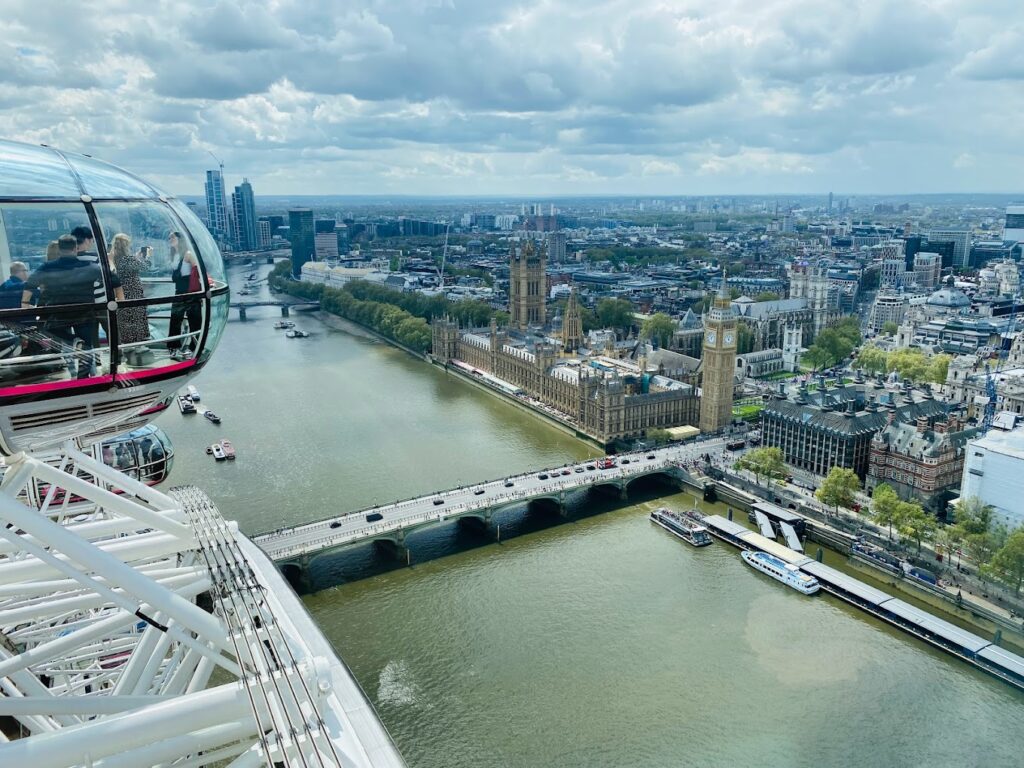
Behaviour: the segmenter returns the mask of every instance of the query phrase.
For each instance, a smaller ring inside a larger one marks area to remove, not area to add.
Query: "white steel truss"
[[[131,766],[195,766],[398,767],[404,764],[362,693],[268,559],[256,550],[196,487],[182,487],[164,495],[70,446],[44,461],[24,453],[7,459],[0,488],[0,766],[123,768]]]

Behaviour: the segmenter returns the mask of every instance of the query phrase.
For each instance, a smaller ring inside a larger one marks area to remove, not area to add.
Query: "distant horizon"
[[[633,194],[627,193],[605,194],[596,193],[551,195],[543,196],[515,194],[400,194],[376,193],[354,194],[330,193],[289,194],[285,193],[257,193],[254,186],[254,199],[311,199],[332,198],[357,200],[362,199],[435,200],[484,200],[503,199],[526,203],[552,202],[570,200],[701,200],[710,198],[721,199],[772,199],[828,197],[829,192],[777,193],[663,194]],[[833,192],[836,203],[842,198],[891,198],[895,200],[907,198],[938,197],[1010,197],[1019,196],[1020,200],[1009,200],[1007,204],[1024,204],[1024,192],[935,192],[863,193]],[[179,199],[205,200],[204,194],[178,194]]]

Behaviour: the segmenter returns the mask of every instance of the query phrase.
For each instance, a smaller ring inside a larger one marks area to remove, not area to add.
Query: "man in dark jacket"
[[[58,258],[44,263],[24,283],[21,301],[24,308],[33,306],[35,295],[39,294],[39,306],[72,305],[91,305],[100,308],[104,292],[104,279],[99,262],[79,259],[77,239],[71,235],[63,235],[58,240]],[[45,332],[62,342],[62,351],[68,363],[69,374],[74,377],[84,378],[97,373],[97,360],[93,351],[98,345],[98,314],[96,310],[84,309],[78,317],[66,315],[45,318]],[[120,281],[116,274],[111,274],[110,279],[117,298],[121,300]],[[76,339],[81,341],[83,349],[80,353],[75,352]]]
[[[11,263],[10,270],[10,277],[0,285],[0,309],[20,308],[24,283],[29,273],[27,266],[24,262],[16,261]]]

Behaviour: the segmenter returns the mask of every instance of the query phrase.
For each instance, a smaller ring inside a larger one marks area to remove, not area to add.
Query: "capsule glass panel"
[[[53,391],[73,386],[110,381],[110,357],[106,334],[108,315],[104,308],[59,308],[49,309],[31,308],[26,310],[4,312],[0,318],[0,395],[12,394],[20,386],[31,386],[33,391]]]
[[[149,484],[155,484],[163,481],[169,475],[173,462],[173,448],[167,435],[155,425],[150,424],[121,435],[109,439],[94,447],[94,455],[108,465],[125,472],[136,479]]]
[[[117,314],[119,333],[118,381],[136,379],[138,373],[167,366],[179,366],[197,358],[203,336],[208,306],[204,297],[197,295],[170,296],[166,301],[154,303],[135,302],[135,306],[119,306]],[[123,324],[127,335],[123,338],[119,335]],[[147,337],[140,338],[140,327]]]
[[[200,358],[204,361],[210,357],[218,345],[226,327],[229,313],[230,299],[227,293],[212,297],[210,304],[211,321],[209,327],[209,333]]]
[[[65,157],[79,177],[85,194],[90,195],[93,199],[114,198],[157,198],[160,193],[145,181],[114,165],[82,155],[67,153]]]
[[[183,221],[198,246],[197,253],[208,277],[212,279],[210,287],[215,289],[226,286],[227,282],[226,273],[223,258],[213,238],[205,226],[189,208],[179,200],[171,200],[170,204],[178,215]]]
[[[46,148],[4,141],[0,141],[0,198],[79,198],[82,193],[78,183],[64,159],[58,153]]]

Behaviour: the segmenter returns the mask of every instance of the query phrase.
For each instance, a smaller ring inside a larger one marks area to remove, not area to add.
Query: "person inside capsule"
[[[96,304],[105,301],[103,274],[97,261],[80,257],[80,243],[74,234],[66,234],[58,238],[58,258],[41,264],[25,282],[20,303],[23,308],[81,304]],[[99,325],[97,312],[86,311],[79,315],[57,315],[45,317],[42,329],[45,335],[58,342],[71,378],[85,378],[96,374],[98,363],[95,353],[99,343]],[[110,277],[116,298],[123,301],[119,278],[113,273]],[[77,353],[76,345],[80,343],[82,351]],[[35,297],[38,290],[38,302]]]

